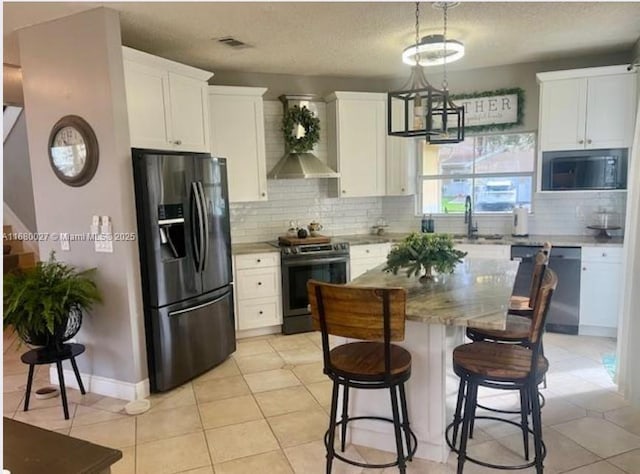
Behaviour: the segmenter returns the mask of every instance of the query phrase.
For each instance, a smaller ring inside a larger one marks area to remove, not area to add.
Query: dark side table
[[[30,396],[32,385],[35,365],[56,364],[65,420],[69,420],[69,416],[64,376],[62,366],[62,361],[66,360],[70,360],[74,372],[79,386],[80,392],[84,395],[86,392],[83,385],[75,359],[75,357],[81,354],[85,351],[85,345],[74,343],[61,344],[60,349],[48,347],[43,347],[30,350],[21,356],[22,362],[29,365],[29,369],[27,385],[24,406],[24,411],[28,411]]]

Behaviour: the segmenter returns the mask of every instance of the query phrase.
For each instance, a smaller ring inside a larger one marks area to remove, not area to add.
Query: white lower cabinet
[[[275,252],[260,254],[245,254],[235,256],[235,296],[237,313],[236,315],[238,330],[244,330],[262,328],[282,324],[281,285],[281,275],[279,254]]]
[[[580,309],[579,334],[615,337],[617,332],[621,295],[621,284],[622,248],[610,247],[591,247],[583,246],[582,251],[582,263],[580,285]]]
[[[391,243],[382,243],[380,244],[352,245],[350,249],[350,278],[353,280],[367,271],[385,262],[391,247]]]

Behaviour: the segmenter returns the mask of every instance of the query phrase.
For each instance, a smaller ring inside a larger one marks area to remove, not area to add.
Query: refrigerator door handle
[[[183,309],[175,311],[168,312],[169,317],[175,316],[196,310],[212,305],[222,300],[227,297],[229,292],[226,293],[219,297],[215,299],[202,304]]]
[[[203,187],[202,182],[198,181],[197,185],[199,192],[202,210],[202,223],[204,227],[204,232],[203,247],[201,267],[200,271],[204,271],[205,267],[207,263],[209,251],[209,219],[207,209],[206,200]]]
[[[191,190],[192,194],[191,198],[192,234],[192,240],[195,260],[196,262],[196,271],[200,272],[202,264],[201,258],[202,258],[203,235],[202,214],[201,204],[199,196],[199,192],[196,182],[191,183],[192,188]],[[194,209],[196,210],[197,218],[197,224],[193,214]]]

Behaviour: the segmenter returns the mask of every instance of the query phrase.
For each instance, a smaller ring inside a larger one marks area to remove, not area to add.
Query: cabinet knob
[[[261,261],[261,259],[257,259],[257,263],[260,263]]]
[[[261,286],[262,284],[263,283],[259,281],[258,284],[258,286]]]
[[[588,269],[586,267],[582,267],[582,270],[585,271]]]
[[[261,311],[260,309],[259,314],[262,315],[263,313],[262,309]]]
[[[176,145],[180,145],[182,144],[181,140],[175,140],[173,143]]]
[[[602,255],[602,257],[606,257],[607,256],[606,252],[603,252]]]
[[[405,192],[405,188],[404,187],[400,189],[402,190],[400,191]]]
[[[366,249],[366,253],[370,253],[370,250],[368,249]]]
[[[590,140],[589,138],[587,141],[588,144],[591,144],[592,142],[591,138]]]
[[[342,190],[342,194],[346,194],[346,190]]]
[[[584,144],[584,140],[579,140],[578,143],[580,144]]]

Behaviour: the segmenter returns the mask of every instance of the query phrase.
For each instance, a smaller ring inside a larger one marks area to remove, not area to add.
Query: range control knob
[[[298,249],[299,248],[295,247],[291,249],[291,251],[293,254],[297,254],[298,253]]]
[[[284,255],[288,255],[290,253],[290,249],[288,248],[284,248],[283,247],[282,252]]]
[[[349,244],[347,243],[342,243],[341,246],[341,248],[345,250],[349,249]]]

